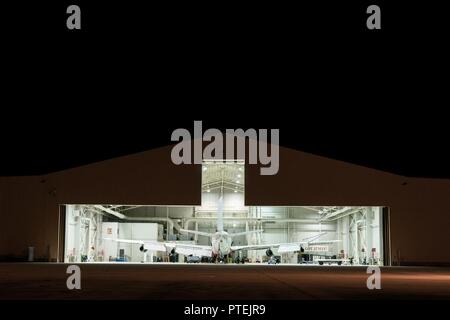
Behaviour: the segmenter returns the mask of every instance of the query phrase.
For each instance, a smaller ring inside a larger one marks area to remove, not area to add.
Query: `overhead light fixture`
[[[210,193],[210,189],[207,189],[207,192]]]
[[[241,178],[241,174],[239,174],[238,173],[237,178]]]
[[[206,171],[207,169],[207,167],[205,166],[203,166],[203,171]]]
[[[241,182],[238,180],[235,182],[238,184]]]
[[[234,193],[237,193],[239,191],[235,190],[234,189]]]

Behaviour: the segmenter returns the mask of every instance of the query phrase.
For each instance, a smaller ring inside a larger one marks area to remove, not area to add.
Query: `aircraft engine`
[[[272,250],[268,249],[267,251],[266,249],[266,255],[269,257],[273,256],[273,254]]]

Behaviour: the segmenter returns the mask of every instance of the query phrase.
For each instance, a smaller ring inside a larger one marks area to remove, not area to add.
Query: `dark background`
[[[164,300],[160,301],[37,301],[19,302],[15,301],[1,302],[2,310],[14,310],[14,314],[19,314],[34,317],[38,314],[44,314],[48,317],[60,318],[65,311],[67,319],[79,319],[87,314],[93,317],[103,317],[107,316],[123,318],[142,317],[154,318],[158,316],[178,319],[211,319],[211,317],[203,316],[184,316],[185,307],[196,306],[212,306],[227,310],[229,304],[248,304],[265,305],[266,311],[264,316],[242,316],[218,314],[215,319],[277,319],[304,318],[327,319],[331,317],[337,319],[348,319],[350,313],[364,319],[379,319],[379,317],[397,316],[414,318],[415,317],[425,318],[432,312],[445,312],[448,301],[435,301],[427,300],[423,301],[401,300],[389,301],[385,300],[321,301],[282,301],[276,300],[266,301],[172,301]],[[151,316],[147,316],[150,311]]]
[[[31,1],[3,1],[0,6],[1,40],[0,175],[42,174],[169,144],[171,131],[179,127],[192,128],[193,120],[204,120],[204,127],[235,128],[280,128],[281,144],[309,152],[410,176],[450,178],[450,156],[448,150],[448,19],[444,1],[302,1],[285,3],[256,1],[186,1],[180,2],[55,0]],[[343,316],[379,317],[396,310],[402,317],[428,313],[446,307],[446,303],[386,302],[352,302],[344,306],[340,303],[266,302],[271,319],[285,314],[303,317]],[[103,307],[83,303],[50,303],[7,304],[11,311],[34,316],[38,314],[63,314],[77,317],[95,312],[123,317],[142,311],[149,318],[151,309],[163,315],[180,315],[187,302],[145,302],[126,305],[104,302]],[[382,9],[382,30],[368,31],[365,26],[366,7],[377,3]],[[66,30],[66,9],[69,4],[79,4],[82,11],[82,31]]]
[[[144,5],[142,1],[16,1],[2,5],[2,32],[4,41],[2,70],[1,143],[0,175],[42,174],[169,144],[171,131],[179,127],[192,128],[194,120],[204,120],[204,128],[280,128],[282,145],[330,157],[410,176],[450,178],[448,143],[448,35],[443,1],[307,1],[295,5],[270,2],[170,2]],[[65,10],[69,4],[79,4],[82,12],[82,31],[67,30]],[[366,30],[366,9],[368,4],[379,4],[382,12],[382,30]]]

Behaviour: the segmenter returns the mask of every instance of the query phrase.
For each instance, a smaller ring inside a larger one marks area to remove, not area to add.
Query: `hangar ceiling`
[[[222,187],[222,186],[226,189],[235,192],[244,192],[244,162],[219,163],[211,161],[203,163],[202,170],[202,192],[209,192],[216,191]]]

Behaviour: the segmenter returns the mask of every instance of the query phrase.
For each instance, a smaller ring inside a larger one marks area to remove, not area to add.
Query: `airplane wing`
[[[273,248],[278,248],[278,253],[283,253],[299,251],[301,250],[302,243],[286,243],[282,244],[270,244],[252,245],[236,246],[232,246],[231,249],[232,251],[247,250],[265,250]]]
[[[305,244],[312,245],[330,244],[340,242],[343,240],[322,240],[320,241],[313,241],[305,243]]]
[[[341,240],[326,240],[322,241],[314,241],[310,242],[302,241],[294,243],[269,244],[254,245],[234,246],[230,247],[232,251],[247,250],[265,250],[273,248],[278,248],[278,253],[284,253],[300,251],[302,246],[313,245],[327,244],[339,242]]]
[[[315,241],[309,242],[303,241],[295,243],[287,243],[279,244],[278,247],[278,252],[280,253],[284,253],[295,252],[300,251],[302,247],[304,248],[313,245],[329,244],[338,242],[341,240],[325,240],[323,241]]]
[[[207,246],[188,244],[183,244],[177,243],[179,244],[175,244],[174,248],[176,253],[186,255],[201,256],[206,256],[211,257],[212,255],[212,248],[211,246]]]
[[[204,256],[212,257],[212,246],[207,246],[197,245],[172,242],[163,242],[143,240],[136,240],[118,239],[104,238],[104,240],[116,241],[116,242],[142,245],[146,249],[150,251],[160,251],[165,252],[170,251],[174,248],[176,253],[185,255]]]
[[[147,250],[154,251],[161,251],[165,252],[167,251],[166,246],[164,242],[153,241],[143,240],[138,240],[118,239],[104,238],[104,240],[108,240],[117,242],[122,243],[134,244],[143,245]]]
[[[145,241],[143,240],[135,240],[119,239],[107,238],[103,238],[103,240],[112,241],[123,243],[136,244],[141,244],[141,245],[145,243]]]
[[[280,245],[278,244],[263,244],[259,245],[251,245],[235,246],[231,246],[231,250],[233,251],[246,250],[266,250],[274,247],[278,247]]]
[[[310,237],[305,238],[300,241],[301,244],[310,245],[311,245],[330,244],[339,242],[342,240],[316,240],[327,234],[327,232],[322,232],[318,234]]]
[[[189,233],[205,236],[211,237],[212,235],[212,234],[204,232],[192,230],[182,229],[179,230],[184,233]]]

